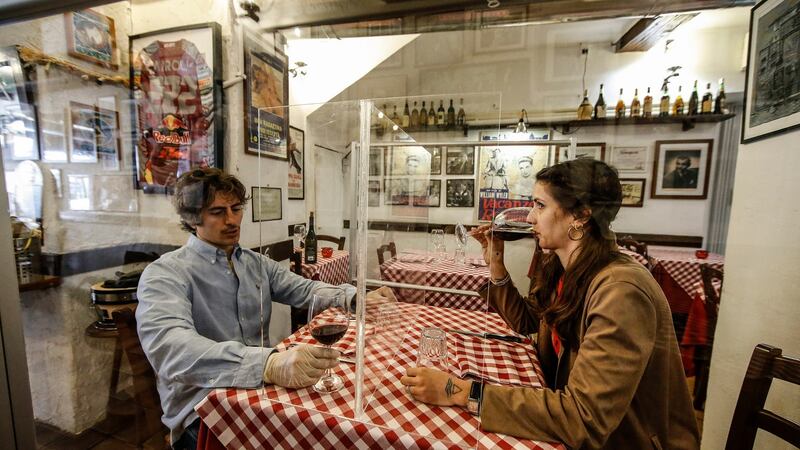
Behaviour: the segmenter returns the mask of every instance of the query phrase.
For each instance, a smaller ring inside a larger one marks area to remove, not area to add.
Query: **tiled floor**
[[[129,416],[110,416],[109,418],[78,435],[71,435],[49,425],[40,422],[36,422],[36,433],[38,448],[42,450],[123,450],[140,448],[148,450],[165,450],[169,448],[164,438],[167,432],[166,428],[152,435],[140,446],[136,446],[136,422]]]

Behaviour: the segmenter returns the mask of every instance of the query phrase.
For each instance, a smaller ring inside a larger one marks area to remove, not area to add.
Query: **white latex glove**
[[[300,345],[284,351],[272,353],[267,361],[263,375],[264,383],[273,384],[289,388],[307,387],[315,383],[322,375],[326,369],[335,367],[338,363],[339,351],[328,348],[305,345]]]
[[[367,299],[367,303],[370,304],[376,303],[377,304],[389,302],[396,302],[397,299],[391,288],[387,286],[383,286],[378,289],[367,293],[366,297]]]

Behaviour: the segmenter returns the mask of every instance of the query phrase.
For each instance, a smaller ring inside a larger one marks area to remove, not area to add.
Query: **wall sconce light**
[[[292,75],[293,78],[297,77],[298,75],[305,76],[307,73],[306,69],[305,69],[308,65],[302,61],[298,61],[294,63],[294,67],[290,68],[289,71]]]
[[[525,109],[521,110],[520,118],[517,124],[514,132],[517,133],[526,133],[527,131],[527,124],[528,118],[527,113]]]

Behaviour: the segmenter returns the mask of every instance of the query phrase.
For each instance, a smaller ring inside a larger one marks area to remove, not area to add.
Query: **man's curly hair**
[[[228,174],[217,168],[198,168],[182,174],[177,180],[173,204],[180,217],[181,228],[185,231],[195,234],[195,227],[201,224],[201,212],[212,203],[217,193],[232,195],[244,204],[249,200],[245,187],[235,176]]]

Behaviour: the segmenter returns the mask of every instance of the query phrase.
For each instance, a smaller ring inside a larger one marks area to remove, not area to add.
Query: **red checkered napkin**
[[[462,378],[468,377],[500,384],[537,387],[541,386],[535,370],[534,362],[529,358],[530,344],[519,344],[455,333],[448,333],[448,337],[453,344],[453,362],[458,376]]]

